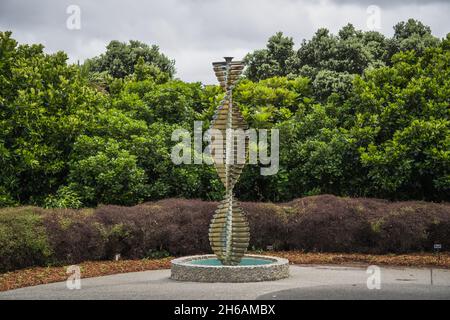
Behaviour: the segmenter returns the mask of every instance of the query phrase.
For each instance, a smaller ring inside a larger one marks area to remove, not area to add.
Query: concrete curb
[[[263,265],[229,266],[218,266],[198,265],[190,264],[190,261],[204,259],[215,258],[215,255],[203,255],[201,256],[193,256],[176,259],[171,261],[171,279],[178,281],[217,283],[217,282],[228,283],[256,282],[280,280],[289,277],[289,261],[286,259],[268,256],[250,255],[244,257],[272,260],[273,263]]]

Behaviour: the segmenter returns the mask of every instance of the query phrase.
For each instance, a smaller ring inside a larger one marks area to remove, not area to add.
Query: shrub
[[[51,247],[47,240],[46,231],[42,223],[42,217],[40,213],[41,209],[30,207],[22,207],[24,208],[4,209],[0,211],[0,272],[36,265],[43,265],[49,262],[49,259],[53,254]]]
[[[87,210],[54,209],[56,210],[49,210],[43,219],[43,223],[47,231],[48,240],[53,252],[52,262],[58,264],[69,264],[78,263],[84,261],[105,259],[105,237],[102,231],[102,226],[91,222],[91,212]]]
[[[140,258],[153,256],[159,252],[167,251],[175,255],[193,254],[204,252],[209,252],[208,230],[210,217],[216,208],[217,203],[204,202],[197,200],[184,200],[171,199],[150,203],[132,207],[104,206],[97,209],[93,218],[96,222],[104,227],[107,235],[107,247],[109,256],[118,253],[127,258]]]
[[[11,207],[16,205],[16,203],[10,194],[1,186],[0,187],[0,208],[3,207]]]
[[[273,246],[274,249],[286,249],[287,237],[288,233],[287,214],[285,210],[289,210],[289,208],[284,208],[284,207],[269,203],[242,203],[242,207],[247,214],[251,231],[250,243],[250,247],[254,249],[260,249],[265,250],[269,246]]]
[[[435,242],[441,243],[444,241],[448,242],[446,235],[449,235],[448,223],[450,217],[448,205],[445,211],[441,210],[446,207],[437,204],[418,202],[405,202],[403,203],[395,203],[391,204],[388,211],[385,216],[381,218],[378,242],[379,252],[400,252],[423,251],[432,249]],[[447,244],[444,248],[448,248]]]
[[[288,247],[294,249],[301,249],[309,251],[334,252],[367,251],[373,242],[373,233],[364,209],[360,210],[344,198],[339,198],[328,195],[323,196],[315,196],[297,200],[290,204],[294,210],[295,214],[291,215],[288,222],[289,228],[289,234]]]
[[[113,204],[130,205],[141,201],[146,189],[144,182],[146,178],[144,170],[138,167],[136,157],[125,150],[122,150],[119,144],[115,140],[101,141],[106,144],[105,151],[100,151],[93,155],[88,155],[84,158],[76,159],[71,165],[69,176],[69,185],[65,190],[78,198],[78,200],[86,204],[107,203]],[[75,149],[78,153],[80,146],[89,138],[83,137],[75,147]]]
[[[44,204],[44,208],[70,208],[77,209],[83,206],[79,195],[69,188],[65,186],[60,188],[57,193],[56,196],[50,195],[45,199]]]
[[[170,255],[178,256],[211,253],[208,237],[209,223],[219,203],[196,200],[170,199],[131,207],[111,206],[102,206],[96,209],[75,210],[71,209],[42,209],[31,207],[0,209],[0,272],[32,266],[43,266],[51,264],[73,264],[88,260],[112,259],[117,254],[126,259],[155,258]],[[281,204],[245,202],[241,204],[247,215],[251,230],[250,250],[265,250],[269,245],[278,250],[295,250],[331,252],[404,253],[415,251],[432,251],[434,243],[442,243],[445,251],[450,249],[450,203],[439,204],[422,202],[389,202],[385,200],[342,198],[329,195],[308,197]]]

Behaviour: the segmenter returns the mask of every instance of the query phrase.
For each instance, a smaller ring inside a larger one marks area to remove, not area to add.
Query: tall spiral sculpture
[[[226,57],[224,62],[213,63],[213,68],[222,88],[226,92],[225,97],[221,102],[213,118],[211,129],[221,133],[222,139],[218,139],[212,142],[212,154],[214,164],[220,178],[226,189],[225,197],[216,211],[211,223],[209,233],[209,240],[212,249],[223,265],[238,265],[247,250],[250,238],[249,225],[244,212],[238,205],[233,192],[235,185],[239,178],[245,165],[245,158],[248,152],[248,138],[238,139],[233,135],[234,130],[246,130],[248,127],[238,108],[233,106],[232,95],[234,86],[244,68],[244,64],[237,61],[233,62],[231,57]],[[218,158],[216,155],[223,152]]]

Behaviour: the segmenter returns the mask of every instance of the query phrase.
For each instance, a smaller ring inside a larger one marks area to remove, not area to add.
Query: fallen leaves
[[[319,253],[306,253],[299,251],[288,251],[286,252],[277,252],[265,253],[267,254],[288,259],[293,264],[327,264],[350,265],[354,264],[363,265],[387,265],[394,266],[417,267],[427,267],[450,268],[450,253],[442,253],[439,258],[436,254],[427,253],[423,253],[399,255],[392,254],[382,255],[358,254]]]
[[[25,287],[57,282],[66,281],[70,274],[66,274],[67,266],[62,267],[36,267],[0,274],[0,291],[5,291]],[[87,278],[110,275],[122,273],[137,272],[152,270],[169,269],[171,257],[157,260],[131,260],[113,261],[85,262],[77,265],[81,268],[81,278]]]

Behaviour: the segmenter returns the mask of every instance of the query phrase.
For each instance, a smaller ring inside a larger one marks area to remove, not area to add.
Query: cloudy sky
[[[392,35],[392,26],[398,22],[410,18],[416,18],[430,26],[437,37],[444,37],[450,30],[450,0],[437,0],[423,1],[367,0],[323,0],[319,1],[301,0],[150,0],[146,1],[130,0],[33,0],[0,0],[0,31],[11,30],[15,39],[22,43],[44,43],[48,52],[62,50],[68,53],[71,62],[82,61],[86,58],[95,56],[103,52],[106,44],[113,39],[124,41],[132,39],[159,45],[162,51],[170,57],[176,60],[177,76],[186,81],[201,81],[205,83],[215,83],[215,78],[211,69],[211,62],[230,55],[240,59],[249,51],[264,47],[269,37],[279,30],[294,38],[297,45],[304,39],[309,39],[318,27],[326,27],[335,33],[344,25],[350,22],[360,29],[367,30],[368,10],[369,5],[377,5],[381,10],[379,31],[387,35]],[[71,30],[67,28],[67,21],[70,15],[66,11],[70,5],[77,5],[80,9],[80,29]]]

